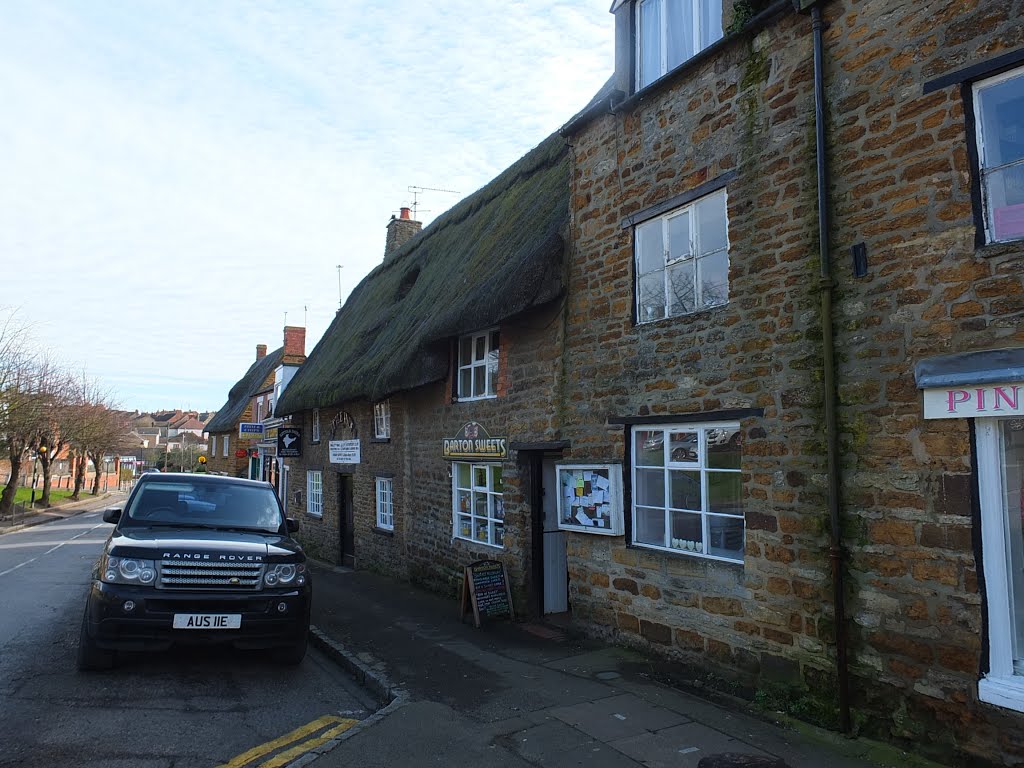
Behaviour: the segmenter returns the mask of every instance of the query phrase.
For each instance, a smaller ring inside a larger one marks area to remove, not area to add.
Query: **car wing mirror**
[[[103,511],[102,518],[104,522],[116,524],[120,520],[122,513],[122,509],[118,508],[110,508]]]
[[[286,518],[286,525],[288,533],[293,533],[299,530],[299,523],[297,519],[293,518]]]

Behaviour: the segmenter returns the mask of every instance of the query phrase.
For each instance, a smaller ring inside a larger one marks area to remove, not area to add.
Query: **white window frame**
[[[256,403],[256,423],[262,423],[263,419],[263,403],[262,399],[258,399]]]
[[[321,438],[320,421],[320,413],[319,409],[313,409],[312,414],[312,434],[311,439],[312,443],[319,443]]]
[[[1010,522],[1004,502],[1005,496],[1003,463],[1004,459],[1001,447],[1002,430],[1008,419],[985,418],[976,420],[975,426],[982,539],[982,558],[985,576],[987,612],[988,616],[989,670],[978,683],[979,700],[1019,712],[1024,712],[1024,669],[1020,663],[1014,665],[1014,647],[1012,589],[1009,582],[1011,553]],[[1024,658],[1024,649],[1018,649],[1016,655]]]
[[[1016,169],[1024,175],[1024,157],[992,166],[987,157],[988,151],[985,140],[988,126],[986,113],[983,107],[983,94],[985,90],[1012,80],[1018,80],[1024,93],[1024,67],[1019,67],[996,76],[975,82],[972,89],[976,124],[975,129],[975,138],[978,151],[978,164],[986,242],[990,243],[1018,241],[1024,239],[1024,233],[1002,238],[997,237],[995,222],[995,210],[992,205],[989,183],[989,178],[993,175]],[[1020,139],[1024,143],[1024,135]]]
[[[376,524],[379,529],[393,531],[394,523],[393,479],[389,477],[376,477]]]
[[[638,91],[646,87],[724,37],[721,0],[637,0],[634,8],[636,46],[634,50],[636,82],[635,87]],[[672,64],[669,60],[668,29],[666,10],[667,3],[681,2],[683,11],[690,10],[690,25],[692,32],[691,44],[692,54],[688,57]],[[657,5],[659,17],[659,71],[648,80],[644,81],[643,62],[644,42],[642,18],[642,6]],[[709,18],[708,12],[709,8],[717,8],[717,17],[713,20]],[[715,21],[718,25],[717,29],[712,28]]]
[[[229,435],[225,434],[223,437],[223,448],[222,457],[228,457],[229,451]]]
[[[460,539],[481,545],[504,549],[505,522],[503,490],[495,490],[494,469],[503,470],[502,464],[493,462],[452,462],[453,539]],[[459,466],[469,466],[470,481],[468,486],[459,486]],[[477,498],[481,496],[486,498],[487,516],[479,516],[475,514]],[[460,506],[460,492],[468,495],[468,508],[463,510]],[[481,485],[476,483],[478,470],[485,472],[485,484]],[[481,525],[486,525],[485,538],[479,538]]]
[[[323,494],[322,471],[318,470],[307,470],[307,503],[306,510],[308,514],[314,517],[322,518],[323,514]]]
[[[496,327],[484,331],[463,336],[458,339],[458,363],[456,384],[458,401],[470,401],[495,398],[497,394],[497,384],[500,371],[500,333]],[[475,395],[477,377],[483,377],[483,394]],[[469,374],[469,393],[463,392],[463,384],[464,372]],[[469,360],[464,359],[463,348],[468,339],[470,349]],[[479,340],[483,340],[484,351],[482,356],[478,356],[476,352]]]
[[[216,435],[211,435],[210,440],[210,456],[216,456],[217,444],[217,439]]]
[[[374,415],[375,437],[379,439],[386,439],[391,437],[391,423],[390,400],[384,400],[374,404]]]
[[[709,477],[715,473],[727,473],[742,476],[742,469],[713,468],[707,465],[708,432],[722,430],[723,436],[741,435],[739,422],[707,422],[703,423],[666,423],[650,425],[635,425],[631,431],[631,521],[630,544],[634,546],[702,558],[742,564],[744,560],[745,542],[745,519],[742,511],[738,514],[710,512]],[[710,553],[711,532],[710,523],[713,518],[739,520],[743,527],[743,538],[740,544],[738,559]],[[673,471],[699,472],[701,509],[671,507],[671,473]],[[638,471],[663,470],[664,492],[663,506],[637,505]],[[651,510],[661,509],[664,514],[663,541],[659,544],[637,540],[638,525],[637,520],[638,506]],[[638,432],[663,432],[662,448],[664,452],[662,466],[642,465],[637,455]],[[701,542],[685,541],[671,537],[672,511],[701,516]],[[697,450],[694,458],[673,459],[669,454],[671,444],[668,437],[671,432],[697,432]],[[694,548],[699,544],[701,550]]]

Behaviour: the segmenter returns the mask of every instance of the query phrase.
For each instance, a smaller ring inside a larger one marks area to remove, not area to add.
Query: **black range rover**
[[[297,529],[297,521],[286,517],[272,486],[266,483],[211,475],[163,473],[143,476],[122,509],[106,509],[103,519],[116,525],[96,566],[81,629],[78,656],[79,670],[111,667],[117,650],[163,650],[175,643],[190,644],[229,643],[245,649],[269,649],[281,663],[298,664],[306,652],[312,589],[304,551],[289,535]]]

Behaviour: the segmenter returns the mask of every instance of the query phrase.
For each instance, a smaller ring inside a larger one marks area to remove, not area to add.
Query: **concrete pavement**
[[[621,648],[574,638],[546,625],[505,621],[485,623],[480,629],[458,619],[459,603],[374,574],[320,565],[314,568],[313,638],[366,684],[382,702],[383,709],[316,755],[307,755],[298,765],[316,761],[317,768],[392,766],[550,766],[707,768],[722,753],[764,758],[758,765],[794,768],[856,768],[935,765],[892,748],[807,727],[792,729],[745,712],[743,703],[724,707],[656,682],[653,663],[640,654]],[[722,766],[748,763],[723,761]]]

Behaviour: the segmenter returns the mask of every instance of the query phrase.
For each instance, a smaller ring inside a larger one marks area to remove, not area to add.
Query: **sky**
[[[413,203],[424,226],[506,168],[582,109],[613,71],[613,23],[609,0],[401,0],[386,3],[229,0],[5,0],[0,18],[0,307],[28,326],[33,342],[73,371],[82,371],[109,390],[116,405],[127,410],[217,409],[255,358],[255,345],[282,346],[284,324],[307,326],[307,354],[323,335],[341,301],[382,258],[388,220]]]

